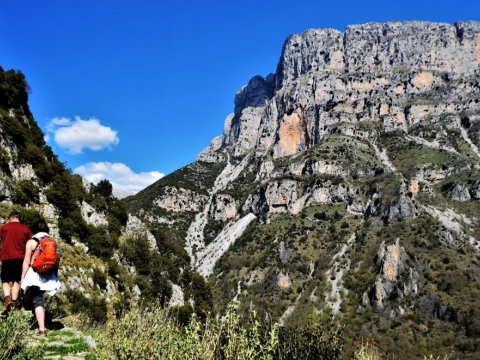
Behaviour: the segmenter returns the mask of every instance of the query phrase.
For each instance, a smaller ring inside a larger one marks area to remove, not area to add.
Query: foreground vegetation
[[[105,328],[101,330],[98,337],[97,353],[98,359],[132,359],[136,358],[153,359],[336,359],[340,357],[343,341],[340,329],[313,322],[294,330],[280,327],[267,319],[261,319],[253,312],[244,318],[239,315],[235,305],[230,305],[223,322],[209,317],[203,324],[194,316],[187,326],[181,326],[173,319],[172,314],[159,309],[145,310],[133,309],[120,319],[108,322]]]
[[[371,340],[361,343],[352,357],[346,356],[343,351],[344,339],[344,332],[342,328],[329,321],[313,319],[303,326],[292,328],[282,327],[266,318],[260,318],[254,311],[242,317],[237,311],[236,305],[231,304],[222,320],[209,318],[202,322],[194,315],[187,325],[178,324],[176,310],[165,311],[159,308],[144,309],[134,308],[118,318],[112,318],[105,325],[98,327],[85,327],[82,332],[72,329],[54,330],[49,332],[46,337],[38,337],[31,328],[33,320],[31,314],[21,311],[12,312],[7,318],[0,320],[0,359],[32,360],[48,358],[90,359],[200,359],[204,360],[227,359],[235,360],[258,359],[332,359],[379,360],[385,358]],[[423,358],[427,360],[444,360],[449,357],[434,357],[430,355]]]

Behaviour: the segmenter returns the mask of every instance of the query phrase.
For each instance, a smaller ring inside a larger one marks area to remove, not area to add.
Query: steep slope
[[[347,355],[354,344],[368,337],[377,343],[381,351],[402,359],[411,359],[430,352],[474,359],[480,355],[480,314],[477,301],[480,291],[480,158],[478,153],[480,120],[480,24],[473,22],[446,24],[420,22],[350,25],[344,33],[334,30],[310,30],[286,39],[276,73],[263,78],[257,75],[236,94],[234,113],[226,117],[223,135],[214,139],[189,168],[196,168],[202,178],[178,172],[163,179],[148,190],[128,199],[126,204],[143,203],[135,208],[137,215],[157,228],[175,232],[181,223],[180,241],[191,257],[190,263],[212,283],[217,306],[221,311],[231,300],[267,313],[284,325],[294,326],[313,316],[332,314],[347,326]],[[195,189],[184,185],[191,180]]]
[[[188,256],[183,248],[163,234],[153,234],[148,227],[137,218],[128,214],[124,205],[112,195],[112,185],[105,180],[93,185],[66,169],[44,140],[44,136],[35,121],[28,107],[28,85],[23,74],[14,70],[5,71],[0,66],[0,222],[4,222],[12,209],[17,209],[22,213],[24,220],[33,230],[40,219],[47,221],[53,236],[59,240],[61,251],[60,277],[64,285],[53,307],[64,313],[81,312],[89,316],[94,322],[105,322],[108,312],[115,313],[129,307],[131,303],[160,303],[164,305],[184,305],[184,302],[194,297],[207,300],[200,312],[209,311],[209,292],[200,276],[190,270]],[[191,311],[188,304],[184,310]]]

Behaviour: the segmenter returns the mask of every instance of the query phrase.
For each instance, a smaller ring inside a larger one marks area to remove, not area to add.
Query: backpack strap
[[[33,255],[37,249],[40,245],[40,240],[38,238],[34,237],[32,237],[32,240],[36,241],[37,245],[36,246],[32,251],[31,261],[30,262],[30,266],[32,266],[34,260]]]

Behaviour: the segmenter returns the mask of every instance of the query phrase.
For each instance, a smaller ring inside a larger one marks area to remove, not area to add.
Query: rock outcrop
[[[146,236],[150,245],[150,249],[157,249],[156,239],[153,235],[148,229],[146,225],[138,218],[135,216],[129,215],[125,229],[125,234],[129,236]]]
[[[419,276],[417,270],[407,266],[407,261],[409,258],[404,249],[400,244],[400,240],[398,238],[395,243],[387,246],[382,242],[377,252],[375,265],[377,266],[378,272],[374,285],[369,292],[364,294],[364,305],[372,305],[376,310],[381,312],[390,317],[396,314],[402,314],[402,309],[398,309],[387,312],[383,312],[387,306],[386,301],[392,300],[392,297],[401,297],[409,295],[415,296],[419,290]],[[402,282],[401,277],[404,279]]]
[[[463,184],[460,184],[456,183],[450,192],[450,198],[454,201],[459,201],[463,202],[468,201],[471,199],[469,188]]]
[[[237,214],[237,207],[235,199],[229,195],[223,194],[216,194],[213,198],[209,210],[208,214],[209,218],[214,220],[225,221],[230,220],[235,218]]]
[[[198,194],[190,190],[182,188],[170,187],[166,187],[164,190],[164,194],[160,196],[154,200],[155,205],[167,211],[172,212],[195,212],[199,211],[201,205],[206,202],[207,198],[206,196]]]
[[[264,151],[272,147],[274,157],[296,154],[313,146],[329,131],[328,126],[337,123],[353,123],[364,120],[379,121],[386,130],[405,129],[421,122],[449,114],[456,116],[462,112],[474,112],[479,110],[480,104],[473,99],[479,95],[479,88],[471,80],[478,72],[480,60],[480,24],[475,22],[461,22],[454,24],[419,22],[389,22],[349,26],[344,33],[333,29],[309,30],[302,34],[292,35],[286,40],[275,75],[269,75],[266,79],[256,76],[235,97],[235,113],[226,118],[221,147],[214,146],[202,154],[202,158],[212,157],[213,152],[232,147],[236,156],[244,155],[253,149]]]
[[[480,121],[480,23],[462,22],[455,25],[421,22],[351,25],[343,33],[334,29],[312,30],[289,37],[284,44],[276,73],[265,78],[256,76],[236,94],[234,112],[226,117],[222,136],[216,138],[197,157],[201,170],[173,174],[131,201],[138,214],[154,228],[176,234],[190,257],[192,267],[210,280],[224,307],[230,301],[273,314],[281,324],[297,325],[329,306],[335,316],[359,317],[363,324],[350,332],[369,336],[378,330],[377,340],[386,332],[405,341],[432,339],[443,330],[432,318],[448,321],[456,318],[453,303],[476,312],[474,292],[458,290],[470,282],[478,287],[478,264],[474,261],[480,249],[478,207],[480,196],[479,128]],[[470,344],[463,328],[455,333],[463,337],[455,346]],[[415,324],[406,336],[400,316]],[[417,333],[427,325],[433,329],[417,337]],[[418,354],[409,354],[399,358],[415,358]],[[459,280],[458,284],[451,284],[450,277]]]
[[[90,205],[86,202],[84,200],[81,204],[80,210],[83,218],[87,223],[92,225],[95,226],[104,226],[108,225],[108,221],[106,219],[105,215],[99,213]]]

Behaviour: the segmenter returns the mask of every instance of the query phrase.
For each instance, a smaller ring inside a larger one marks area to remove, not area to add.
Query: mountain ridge
[[[134,203],[139,215],[153,227],[174,232],[178,240],[190,255],[192,265],[208,278],[213,290],[217,310],[221,312],[230,301],[238,302],[241,309],[253,308],[288,326],[296,326],[312,316],[332,314],[340,322],[348,323],[349,349],[361,336],[373,339],[383,351],[406,359],[419,356],[430,347],[474,359],[480,347],[476,339],[480,318],[474,304],[479,289],[480,165],[478,150],[480,143],[480,24],[476,22],[459,22],[454,25],[422,22],[390,22],[348,26],[344,33],[333,30],[311,30],[288,37],[284,44],[276,73],[265,77],[255,76],[236,94],[234,111],[225,120],[223,135],[214,139],[193,164],[163,179],[168,188],[158,184],[158,192],[150,191],[126,199],[127,207]],[[186,188],[182,185],[194,178],[194,182]]]

